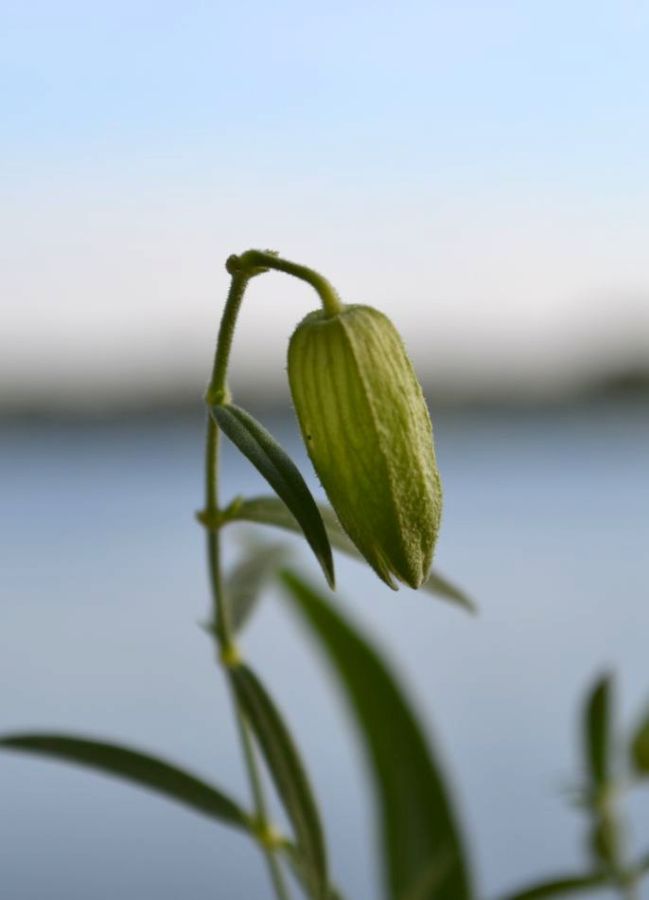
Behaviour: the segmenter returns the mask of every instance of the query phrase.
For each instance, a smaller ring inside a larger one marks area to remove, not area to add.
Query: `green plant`
[[[274,544],[255,545],[226,576],[221,565],[221,534],[231,523],[248,522],[303,534],[331,587],[335,583],[332,548],[365,560],[392,587],[395,577],[472,612],[472,601],[437,572],[429,572],[441,511],[441,489],[435,461],[430,421],[423,397],[398,335],[387,318],[367,307],[345,307],[329,283],[314,271],[282,259],[272,252],[249,251],[226,261],[231,283],[219,330],[212,376],[206,395],[208,414],[205,464],[206,498],[198,519],[205,528],[213,607],[209,626],[229,686],[250,785],[252,807],[246,808],[220,789],[163,760],[120,746],[67,735],[23,734],[0,737],[0,746],[86,765],[156,791],[250,837],[264,854],[275,897],[287,900],[296,888],[312,900],[341,900],[342,894],[334,887],[318,805],[297,747],[272,697],[243,655],[237,640],[270,579],[278,581],[288,602],[319,644],[343,690],[363,743],[374,790],[380,835],[384,893],[389,900],[472,900],[476,894],[465,844],[442,769],[396,677],[360,631],[330,603],[328,597],[285,566],[282,548]],[[313,285],[323,309],[306,317],[290,340],[289,379],[303,438],[335,510],[316,503],[298,469],[263,426],[233,402],[227,386],[228,363],[239,309],[250,280],[272,269],[291,274]],[[578,796],[589,816],[592,869],[582,875],[560,877],[511,895],[508,900],[528,900],[613,886],[628,900],[636,897],[639,880],[649,868],[649,858],[633,861],[626,856],[618,807],[624,776],[614,762],[610,679],[599,680],[587,702],[584,734],[587,783]],[[276,496],[237,498],[223,505],[219,493],[219,434],[225,434],[269,482]],[[641,779],[649,775],[649,717],[633,733],[629,749],[632,771]],[[269,818],[266,783],[268,775],[287,814],[291,833],[284,836]]]

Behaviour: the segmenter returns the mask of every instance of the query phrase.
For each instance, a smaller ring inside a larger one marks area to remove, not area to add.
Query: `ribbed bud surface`
[[[378,575],[394,588],[393,576],[414,588],[419,587],[429,572],[441,514],[441,485],[436,464],[431,423],[422,391],[399,335],[387,316],[367,306],[348,306],[339,314],[328,318],[322,310],[309,314],[300,324],[289,341],[288,372],[293,401],[303,437],[315,469],[343,528]]]

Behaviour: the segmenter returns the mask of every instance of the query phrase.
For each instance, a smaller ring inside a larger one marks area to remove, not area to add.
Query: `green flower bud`
[[[399,335],[388,318],[373,308],[352,304],[333,316],[319,310],[308,315],[293,333],[288,349],[288,372],[292,396],[302,435],[315,469],[343,528],[378,576],[395,589],[394,577],[417,589],[428,576],[440,521],[442,501],[441,484],[436,464],[431,423],[422,391]]]

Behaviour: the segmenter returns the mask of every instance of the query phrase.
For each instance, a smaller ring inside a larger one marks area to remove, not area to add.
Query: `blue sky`
[[[62,392],[96,384],[115,392],[146,383],[196,379],[209,354],[225,280],[221,262],[231,251],[265,245],[323,269],[350,301],[374,302],[396,319],[420,367],[439,379],[513,378],[541,384],[625,352],[649,353],[649,180],[649,4],[637,2],[506,2],[298,4],[6,2],[0,24],[0,162],[3,295],[9,299],[9,316],[0,338],[0,376],[12,392],[42,392],[39,365],[56,374]],[[246,358],[277,373],[288,331],[312,302],[301,288],[274,278],[259,288],[241,327],[241,378],[247,377]]]

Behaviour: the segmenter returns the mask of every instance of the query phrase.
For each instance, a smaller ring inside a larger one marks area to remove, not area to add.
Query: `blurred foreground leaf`
[[[247,666],[241,664],[230,669],[229,673],[240,705],[260,746],[277,789],[294,829],[299,853],[306,863],[305,874],[309,879],[311,896],[320,900],[326,900],[328,892],[327,865],[323,832],[317,808],[305,770],[290,734],[272,700],[259,680]]]
[[[187,772],[156,757],[114,744],[65,735],[45,734],[16,734],[0,737],[0,748],[36,754],[88,767],[109,775],[130,781],[142,787],[150,789],[211,818],[249,831],[249,818],[237,804],[216,788]]]
[[[302,529],[286,505],[277,497],[263,496],[245,500],[233,508],[230,521],[245,521],[273,526],[297,533],[301,533]],[[321,515],[328,534],[331,546],[342,552],[359,560],[365,561],[340,524],[333,510],[325,504],[318,504]],[[462,591],[433,570],[426,582],[422,585],[421,589],[454,603],[473,613],[476,612],[476,607],[472,600]]]
[[[630,752],[631,756],[631,762],[634,770],[637,774],[645,777],[649,775],[649,712],[637,727],[632,736]]]
[[[263,426],[244,410],[233,405],[216,405],[211,407],[211,414],[219,427],[265,478],[291,512],[319,562],[329,585],[334,586],[334,569],[330,543],[317,505],[299,470],[287,454]]]
[[[602,874],[587,876],[575,876],[561,877],[536,884],[524,890],[507,896],[504,900],[540,900],[547,897],[554,897],[575,894],[594,889],[609,887],[609,881],[607,876]]]
[[[279,848],[282,855],[288,863],[290,869],[298,883],[307,894],[313,877],[309,870],[309,865],[304,859],[297,847],[289,841],[284,841]],[[342,894],[334,887],[329,885],[328,892],[326,895],[327,900],[344,900]]]
[[[322,646],[342,683],[360,729],[370,760],[380,814],[382,838],[382,856],[385,866],[386,895],[394,900],[403,900],[414,895],[420,900],[466,900],[472,896],[464,851],[441,771],[434,760],[415,717],[395,680],[377,653],[329,603],[292,572],[284,571],[281,577],[289,597]],[[443,861],[445,868],[443,874],[428,888],[415,893],[429,872]]]
[[[240,632],[252,614],[268,581],[273,577],[277,568],[286,560],[287,552],[286,546],[281,544],[260,545],[250,548],[236,564],[226,578],[224,587],[231,615],[231,620],[235,632]]]
[[[612,678],[608,674],[601,677],[594,685],[586,700],[584,715],[584,755],[587,769],[595,795],[609,783],[611,775],[610,770],[610,763],[612,739]]]

